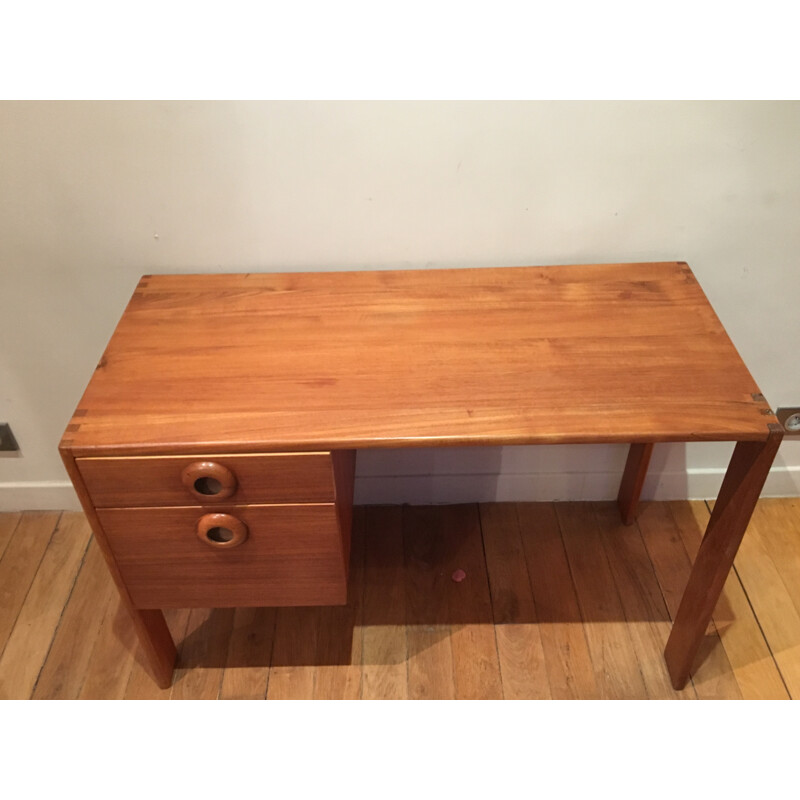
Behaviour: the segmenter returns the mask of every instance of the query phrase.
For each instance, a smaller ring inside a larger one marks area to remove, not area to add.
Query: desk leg
[[[630,526],[635,520],[639,500],[653,448],[653,443],[636,443],[630,445],[629,452],[618,495],[618,505],[623,523]]]
[[[145,653],[154,678],[160,688],[165,689],[172,685],[173,671],[177,655],[176,649],[162,612],[158,610],[144,610],[136,608],[133,603],[114,557],[104,531],[72,454],[67,451],[62,451],[62,458],[82,506],[95,535],[95,539],[103,554],[113,579],[117,586],[123,603],[130,614],[139,640]]]
[[[139,641],[146,655],[154,679],[160,689],[167,689],[172,685],[174,668],[177,655],[176,648],[161,610],[151,610],[129,609],[132,617]]]
[[[734,451],[687,584],[665,650],[665,660],[675,689],[681,690],[688,680],[698,650],[725,582],[782,438],[782,426],[772,423],[768,439],[762,442],[738,442]]]

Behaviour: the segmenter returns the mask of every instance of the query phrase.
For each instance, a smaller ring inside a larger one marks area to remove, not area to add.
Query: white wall
[[[161,272],[484,266],[673,259],[688,260],[740,352],[772,405],[800,404],[798,256],[800,252],[800,103],[148,103],[0,103],[0,420],[12,422],[23,457],[0,458],[0,508],[58,507],[74,504],[56,449],[60,435],[140,274]],[[624,459],[624,448],[595,446],[361,453],[357,500],[401,501],[612,496]],[[713,496],[731,451],[730,445],[658,446],[646,492],[660,496]],[[784,442],[767,489],[772,493],[800,494],[800,442]]]

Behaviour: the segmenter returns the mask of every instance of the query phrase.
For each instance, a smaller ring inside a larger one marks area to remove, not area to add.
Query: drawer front
[[[78,458],[76,462],[95,507],[106,508],[140,506],[248,504],[287,503],[325,503],[334,501],[334,480],[330,452],[240,455],[165,456],[122,458]]]
[[[341,533],[334,504],[230,506],[212,510],[201,507],[106,509],[97,512],[118,566],[135,605],[139,608],[334,605],[346,603],[347,566],[345,553],[349,551]]]

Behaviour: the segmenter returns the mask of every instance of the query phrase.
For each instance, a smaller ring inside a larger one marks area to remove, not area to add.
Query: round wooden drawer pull
[[[182,482],[194,496],[204,502],[221,500],[231,497],[237,489],[237,479],[230,469],[214,462],[203,461],[190,463],[182,472]]]
[[[242,544],[248,537],[248,528],[242,521],[231,515],[214,513],[202,516],[197,523],[197,536],[204,543],[213,547],[229,549]]]

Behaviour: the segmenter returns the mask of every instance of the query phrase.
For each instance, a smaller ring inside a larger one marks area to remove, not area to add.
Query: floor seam
[[[38,672],[37,677],[31,691],[31,699],[35,695],[36,689],[58,633],[61,627],[66,609],[69,604],[79,577],[85,565],[88,551],[94,537],[95,536],[91,535],[83,552],[79,566],[75,573],[75,576],[66,599],[62,607],[58,622],[54,630],[47,652]]]

